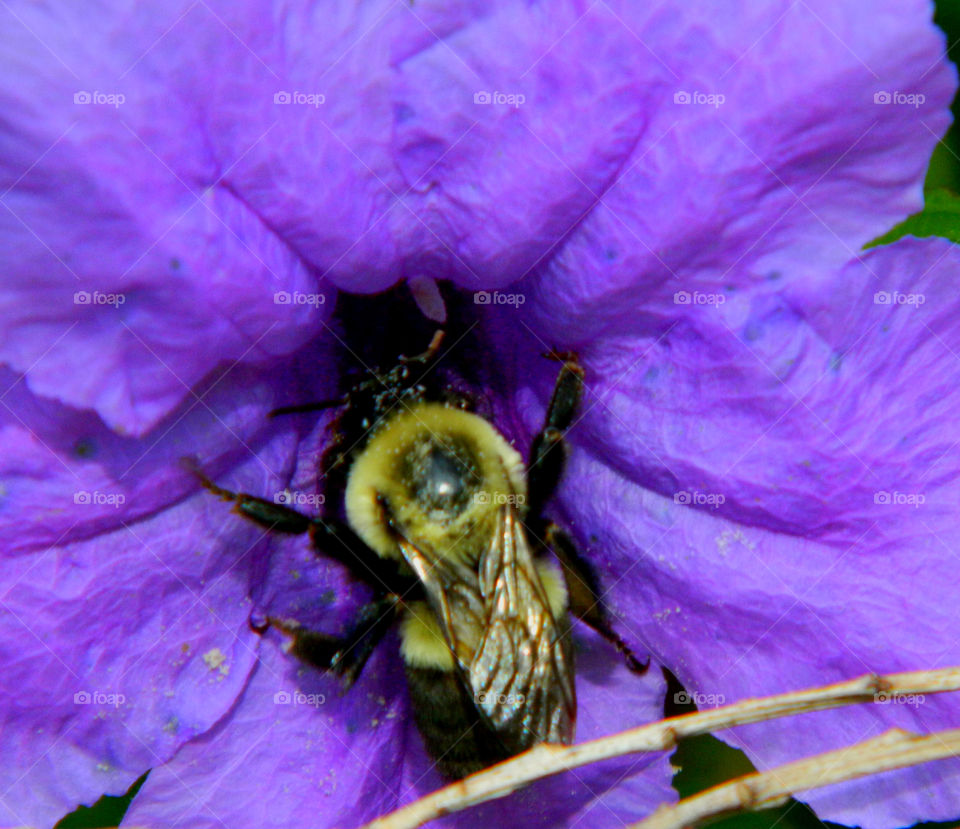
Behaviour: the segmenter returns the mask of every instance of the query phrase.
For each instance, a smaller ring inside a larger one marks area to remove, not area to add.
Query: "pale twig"
[[[661,806],[651,817],[631,825],[629,829],[690,829],[705,819],[742,811],[753,811],[782,805],[793,794],[870,775],[940,759],[957,756],[960,752],[960,729],[947,730],[923,736],[899,729],[892,729],[878,737],[773,768],[767,771],[748,774],[684,799],[675,804]]]
[[[960,689],[960,666],[942,669],[884,675],[869,675],[841,683],[766,697],[746,699],[724,707],[669,718],[573,746],[541,744],[525,753],[430,794],[368,824],[366,829],[411,829],[443,815],[504,796],[533,781],[601,760],[632,753],[668,751],[674,748],[678,739],[718,731],[736,726],[861,702],[884,702],[884,696],[931,694]]]

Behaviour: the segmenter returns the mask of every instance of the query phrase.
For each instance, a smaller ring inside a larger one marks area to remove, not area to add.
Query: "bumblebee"
[[[374,372],[339,399],[276,410],[276,415],[341,406],[333,443],[321,462],[322,478],[343,497],[343,513],[317,518],[255,496],[223,489],[197,471],[205,488],[234,504],[239,514],[277,532],[307,534],[318,553],[335,558],[373,588],[374,596],[342,638],[313,631],[287,620],[268,620],[291,637],[289,651],[307,664],[343,675],[351,684],[387,631],[398,624],[412,707],[427,749],[443,775],[456,780],[543,742],[572,743],[577,709],[569,613],[589,623],[620,651],[632,671],[646,670],[612,628],[598,592],[594,574],[567,534],[541,513],[560,480],[564,457],[563,436],[575,416],[582,393],[583,371],[573,354],[550,354],[562,364],[543,427],[533,441],[528,464],[487,418],[477,414],[471,397],[444,383],[431,382],[443,337],[439,331],[427,351],[415,358],[403,358],[386,374]]]

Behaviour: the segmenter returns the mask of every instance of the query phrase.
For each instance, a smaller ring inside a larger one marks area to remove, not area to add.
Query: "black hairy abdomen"
[[[412,705],[418,728],[424,740],[428,752],[436,763],[438,770],[448,778],[459,779],[508,758],[511,754],[504,746],[495,733],[481,718],[471,698],[466,692],[454,672],[416,667],[405,664]]]

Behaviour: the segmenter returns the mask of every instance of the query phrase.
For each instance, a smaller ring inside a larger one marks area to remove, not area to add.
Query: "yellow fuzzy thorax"
[[[365,543],[383,557],[400,558],[401,554],[384,520],[384,504],[408,540],[431,558],[453,558],[466,562],[475,562],[490,539],[497,511],[504,503],[514,503],[523,514],[526,495],[523,459],[488,421],[474,414],[438,403],[423,402],[401,410],[381,425],[351,467],[346,489],[346,510],[349,523]],[[459,514],[438,516],[426,509],[418,499],[410,468],[418,454],[437,447],[455,446],[462,455],[471,459],[471,497]]]

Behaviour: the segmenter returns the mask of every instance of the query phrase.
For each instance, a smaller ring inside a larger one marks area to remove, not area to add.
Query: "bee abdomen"
[[[450,778],[459,779],[505,759],[511,755],[493,731],[481,719],[474,703],[463,689],[455,673],[434,668],[413,667],[408,663],[405,667],[416,722],[428,751],[442,774]]]

